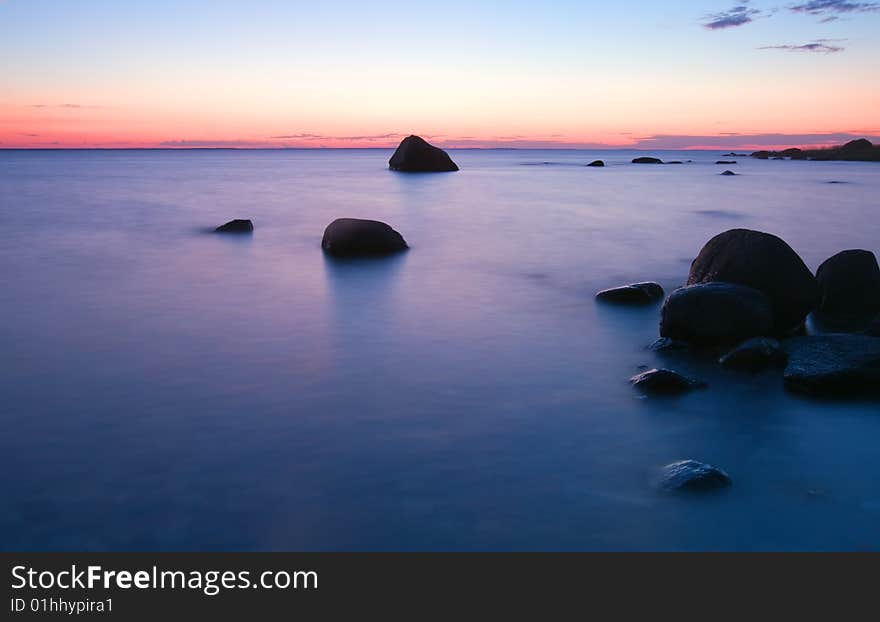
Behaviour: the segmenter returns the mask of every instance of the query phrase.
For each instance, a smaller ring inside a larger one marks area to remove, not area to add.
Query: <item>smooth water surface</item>
[[[0,152],[0,342],[3,354],[0,375],[0,550],[613,550],[880,549],[880,406],[869,402],[817,402],[785,394],[778,371],[752,377],[720,370],[712,361],[659,355],[644,349],[657,335],[658,307],[631,309],[598,305],[592,296],[600,288],[651,278],[670,290],[685,281],[690,261],[710,236],[735,226],[767,230],[785,238],[813,268],[839,249],[865,248],[878,252],[880,165],[864,163],[776,162],[738,158],[735,167],[714,165],[721,152],[458,151],[459,174],[411,175],[388,172],[386,150]],[[324,258],[319,245],[324,226],[342,216],[382,219],[404,234],[412,249],[386,260],[335,262]],[[660,495],[651,482],[658,466],[684,457],[705,460],[729,471],[735,486],[721,494],[700,497]],[[640,400],[626,381],[643,366],[669,365],[707,380],[711,388],[679,399]],[[234,217],[254,220],[254,236],[220,236],[206,232]],[[630,165],[635,154],[690,161],[680,165]],[[605,169],[582,166],[599,156],[609,164]]]

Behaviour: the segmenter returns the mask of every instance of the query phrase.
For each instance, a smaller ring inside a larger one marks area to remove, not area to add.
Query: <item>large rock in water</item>
[[[624,286],[607,289],[601,291],[596,294],[596,298],[603,301],[622,304],[630,304],[643,305],[658,301],[664,296],[664,290],[660,284],[653,282],[641,282]]]
[[[392,170],[404,172],[449,172],[458,171],[459,168],[445,151],[430,144],[420,137],[412,135],[402,141],[389,161],[389,166]]]
[[[880,338],[865,335],[829,334],[788,339],[784,345],[789,354],[789,361],[784,373],[786,387],[792,390],[822,396],[844,396],[880,393]]]
[[[693,390],[706,387],[705,383],[695,379],[689,378],[677,372],[667,369],[651,369],[630,378],[630,383],[640,392],[650,395],[673,395],[685,393]]]
[[[632,164],[662,164],[662,160],[652,157],[638,157],[632,160]]]
[[[767,297],[759,291],[743,286],[727,283],[706,283],[678,289],[667,298],[661,312],[660,335],[666,338],[708,345],[734,343],[753,337],[769,334],[773,325],[772,307]]]
[[[766,233],[744,229],[733,229],[717,235],[706,244],[692,264],[687,284],[691,285],[714,282],[725,282],[741,285],[755,289],[766,295],[772,306],[774,314],[774,332],[786,334],[800,326],[819,301],[819,290],[815,277],[794,250],[779,237]]]
[[[660,487],[668,491],[706,491],[720,489],[730,486],[732,481],[729,475],[722,470],[711,465],[693,460],[684,460],[664,466],[661,471],[659,482]]]
[[[821,297],[818,308],[820,315],[829,319],[848,320],[870,317],[880,313],[880,267],[874,254],[866,250],[847,250],[833,256],[820,265],[816,275]]]
[[[253,233],[254,228],[251,220],[241,219],[236,219],[217,227],[214,231],[217,233]]]
[[[330,255],[341,257],[374,256],[386,255],[405,250],[409,247],[403,237],[388,225],[379,221],[343,218],[332,222],[325,230],[322,242],[322,249]]]

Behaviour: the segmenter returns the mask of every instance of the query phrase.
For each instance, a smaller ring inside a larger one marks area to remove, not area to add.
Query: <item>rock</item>
[[[784,158],[780,156],[776,156],[771,159],[775,161],[780,161],[784,160]],[[764,159],[766,159],[765,157]]]
[[[818,269],[816,276],[820,291],[820,300],[817,311],[824,318],[846,321],[862,318],[870,318],[880,313],[880,267],[874,254],[866,250],[846,250],[835,255],[823,262]]]
[[[772,307],[766,296],[757,290],[731,283],[708,283],[690,286],[676,290],[666,300],[661,312],[660,336],[705,345],[736,343],[752,337],[769,334],[773,325]]]
[[[685,341],[661,337],[656,340],[647,347],[647,349],[656,352],[681,351],[687,350],[691,347],[689,343]]]
[[[253,233],[254,228],[251,220],[240,219],[236,219],[217,227],[214,231],[218,233]]]
[[[687,285],[714,282],[726,282],[753,288],[765,294],[770,301],[774,312],[774,333],[789,333],[803,323],[806,317],[815,307],[819,300],[819,289],[815,278],[799,256],[786,242],[774,235],[745,229],[733,229],[717,235],[706,244],[692,264]]]
[[[716,165],[729,165],[733,164],[734,165],[738,163],[736,161],[726,160],[718,160],[720,161],[716,161]]]
[[[587,165],[587,166],[592,167],[604,167],[605,165],[604,161],[600,160],[596,160]]]
[[[609,302],[625,304],[649,304],[658,300],[662,299],[665,293],[662,287],[658,283],[650,282],[642,282],[614,288],[602,290],[595,295],[597,299]]]
[[[734,172],[729,170],[725,170],[725,171],[721,173],[721,175],[726,176],[733,176],[738,175]]]
[[[668,491],[707,491],[721,489],[731,485],[732,481],[729,475],[722,470],[711,465],[693,460],[683,460],[665,466],[661,471],[659,482],[661,488]]]
[[[707,386],[703,382],[683,376],[677,372],[666,369],[651,369],[630,378],[630,382],[637,390],[649,395],[671,395],[684,393]]]
[[[638,157],[632,160],[632,164],[662,164],[662,160],[656,158],[650,157]]]
[[[793,160],[803,160],[807,159],[825,161],[837,160],[852,161],[880,161],[880,146],[876,146],[866,139],[857,139],[840,146],[816,149],[805,149],[791,148],[780,151],[761,151],[752,153],[752,157],[764,159],[771,157],[778,160],[788,156]]]
[[[866,335],[830,334],[787,339],[784,345],[790,357],[784,372],[785,386],[791,390],[822,396],[847,396],[880,393],[880,338]]]
[[[666,162],[666,164],[674,164],[672,165],[679,164],[683,164],[683,162],[681,161],[668,161],[670,162]]]
[[[406,250],[408,247],[403,237],[388,225],[379,221],[343,218],[332,222],[325,230],[322,242],[322,248],[328,254],[341,257],[364,256],[380,256]]]
[[[722,366],[731,369],[744,371],[757,372],[772,366],[783,366],[787,359],[787,354],[778,340],[764,337],[755,337],[745,341],[722,357],[719,362]]]
[[[417,136],[411,135],[402,141],[389,161],[389,167],[393,170],[403,172],[448,172],[459,171],[458,167],[444,150],[434,146]]]

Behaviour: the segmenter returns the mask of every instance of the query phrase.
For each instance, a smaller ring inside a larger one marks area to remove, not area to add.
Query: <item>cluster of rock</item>
[[[812,160],[825,161],[880,161],[880,145],[874,145],[865,138],[851,141],[841,146],[821,149],[809,149],[791,148],[779,151],[762,150],[751,153],[751,157],[765,160],[770,159]]]
[[[373,220],[346,218],[336,219],[326,227],[321,244],[323,251],[332,257],[380,257],[407,250],[408,246],[402,235],[385,223]],[[442,172],[459,171],[458,167],[445,151],[430,144],[418,136],[410,135],[402,141],[389,161],[389,169],[402,172]],[[254,229],[252,221],[243,219],[235,219],[216,228],[213,232],[227,234],[237,234],[252,233]]]
[[[652,348],[658,351],[680,349],[720,352],[720,364],[727,368],[755,372],[774,367],[784,367],[785,386],[791,390],[826,396],[880,393],[880,268],[873,253],[863,250],[846,250],[825,261],[814,276],[796,252],[783,240],[771,234],[744,229],[729,230],[709,240],[693,262],[686,285],[667,296],[661,310],[660,339]],[[683,393],[702,386],[700,382],[667,369],[644,371],[630,380],[637,389],[650,394]],[[599,300],[645,304],[652,299],[645,292],[643,283],[599,292]],[[809,314],[835,332],[806,335],[805,320]]]

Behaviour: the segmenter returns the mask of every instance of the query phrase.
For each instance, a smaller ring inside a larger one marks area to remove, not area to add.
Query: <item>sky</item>
[[[594,2],[589,0],[469,1],[255,0],[0,0],[0,148],[174,147],[390,147],[412,132],[444,147],[695,148],[752,148],[835,144],[863,136],[880,143],[880,2],[823,0]]]

